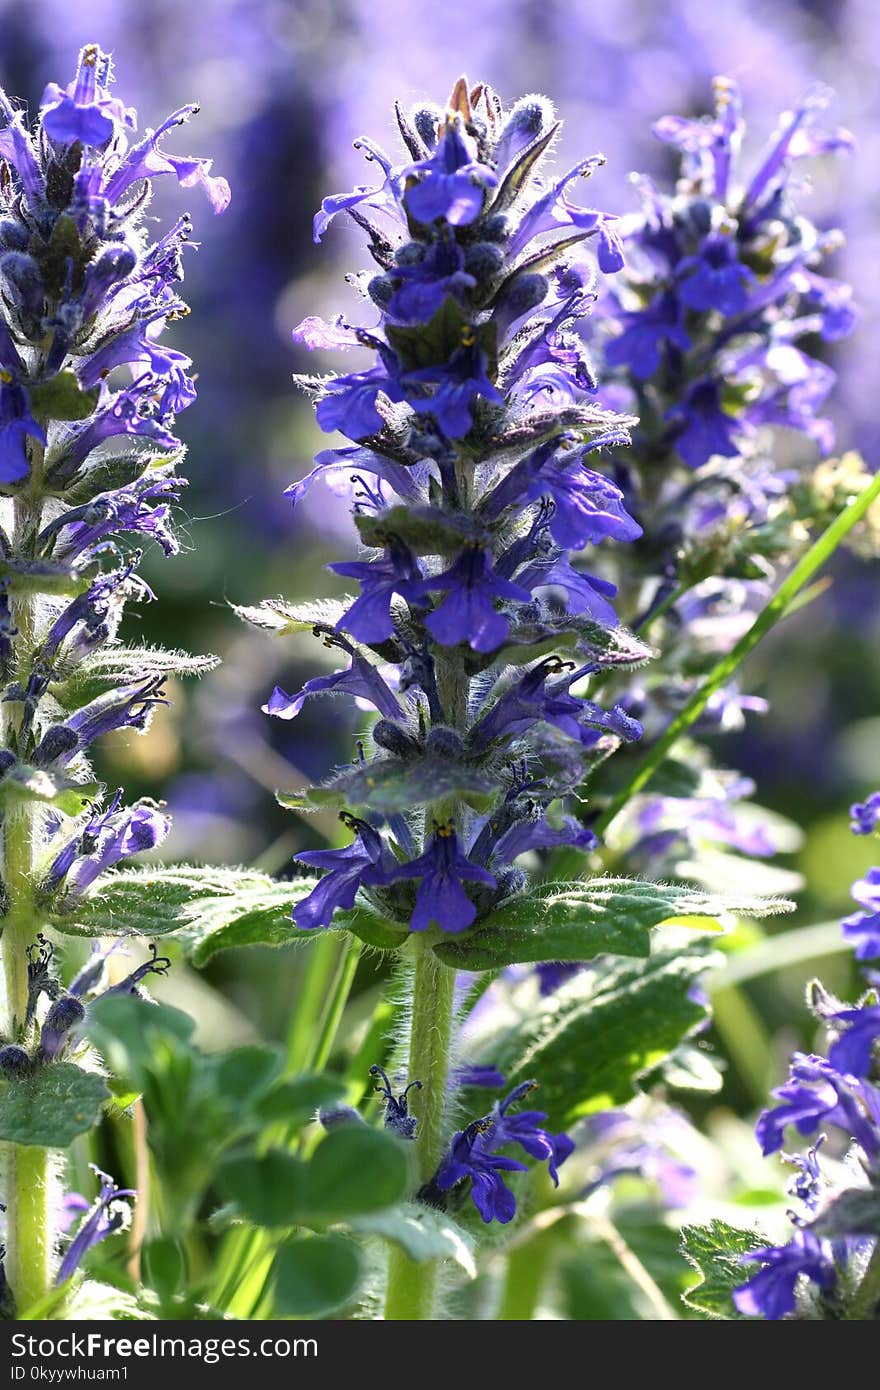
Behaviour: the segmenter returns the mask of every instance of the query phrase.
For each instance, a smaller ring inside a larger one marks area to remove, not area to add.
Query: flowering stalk
[[[421,1086],[411,1097],[419,1185],[434,1190],[451,1141],[450,1060],[454,1052],[453,969],[442,947],[489,922],[494,907],[525,889],[521,856],[566,844],[589,850],[596,837],[568,812],[568,799],[588,771],[642,731],[622,707],[605,708],[586,697],[588,682],[604,670],[644,661],[650,649],[616,624],[612,585],[572,564],[572,553],[640,535],[619,488],[600,469],[600,450],[627,441],[630,421],[595,405],[593,373],[571,326],[590,311],[596,273],[585,251],[596,249],[600,271],[613,274],[623,264],[612,218],[574,202],[570,188],[602,162],[591,157],[558,178],[545,167],[560,128],[545,98],[526,98],[507,112],[490,88],[458,82],[446,110],[428,106],[397,118],[410,161],[397,167],[370,141],[359,145],[383,174],[379,184],[326,199],[314,222],[316,239],[344,211],[366,232],[379,273],[361,281],[375,328],[308,317],[293,336],[310,350],[366,349],[373,364],[348,374],[300,379],[315,397],[320,428],[344,433],[353,443],[319,453],[313,473],[288,490],[294,505],[320,474],[350,476],[363,557],[330,567],[360,585],[357,597],[290,612],[345,662],[337,673],[312,680],[296,695],[276,687],[264,709],[276,718],[293,719],[306,699],[326,694],[355,696],[379,712],[371,734],[376,754],[337,771],[307,804],[335,804],[354,838],[345,849],[306,851],[298,860],[324,876],[293,907],[299,929],[329,928],[337,915],[365,902],[386,923],[384,943],[404,947],[411,962],[407,1071]],[[388,1317],[433,1316],[436,1270],[394,1254],[390,1269]],[[460,1164],[455,1184],[473,1181],[475,1194],[492,1167],[475,1132],[454,1141],[474,1159]]]
[[[181,255],[191,227],[186,216],[152,243],[141,222],[153,177],[171,172],[182,185],[202,184],[217,212],[229,201],[225,181],[211,177],[209,161],[171,155],[163,138],[197,109],[184,107],[156,130],[137,136],[135,113],[111,94],[110,57],[93,44],[82,49],[74,82],[46,87],[34,130],[2,93],[0,216],[0,490],[4,515],[0,535],[0,654],[4,717],[0,772],[3,819],[4,914],[2,944],[5,1007],[0,1064],[7,1094],[17,1086],[39,1087],[52,1067],[88,1058],[76,1032],[86,1013],[81,1000],[100,983],[103,957],[66,993],[54,975],[40,929],[73,924],[81,899],[104,870],[160,843],[169,827],[162,810],[146,800],[124,808],[121,792],[101,811],[103,789],[92,780],[87,749],[98,736],[122,728],[146,729],[167,672],[186,666],[164,652],[126,651],[115,638],[126,600],[153,597],[136,575],[137,553],[124,551],[130,535],[156,540],[167,555],[176,549],[169,513],[183,483],[174,473],[174,416],[195,398],[188,357],[160,341],[163,327],[187,311],[174,287],[182,276]],[[52,1138],[35,1122],[28,1137],[6,1146],[7,1274],[16,1308],[21,1313],[47,1293],[58,1253],[50,1184]],[[97,1096],[94,1083],[77,1081],[81,1068],[69,1066],[69,1083]],[[159,963],[154,959],[123,982],[128,989]],[[82,1107],[83,1129],[95,1119]]]

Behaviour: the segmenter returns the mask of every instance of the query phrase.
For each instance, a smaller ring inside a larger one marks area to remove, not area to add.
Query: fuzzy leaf
[[[603,668],[627,668],[642,665],[657,654],[652,648],[624,628],[610,628],[585,617],[568,614],[561,618],[548,612],[536,621],[531,615],[524,621],[517,621],[518,605],[511,605],[507,610],[511,619],[511,633],[504,647],[488,655],[470,652],[468,656],[469,669],[476,671],[500,661],[521,665],[551,651],[574,651],[583,659]]]
[[[88,579],[67,566],[43,559],[29,560],[2,559],[0,563],[0,581],[5,589],[13,593],[36,593],[69,596],[76,596],[88,587]]]
[[[265,630],[281,635],[310,631],[317,625],[334,627],[354,600],[353,595],[343,599],[327,598],[301,604],[292,604],[280,598],[262,600],[259,606],[229,605],[239,618]]]
[[[490,1061],[506,1074],[511,1086],[534,1077],[540,1081],[537,1107],[549,1113],[551,1129],[561,1129],[583,1114],[623,1103],[637,1093],[641,1077],[706,1020],[707,1010],[692,993],[705,969],[720,964],[724,957],[694,946],[690,952],[662,950],[643,960],[610,960],[600,972],[584,972],[537,1005],[502,1037],[493,1039]]]
[[[510,964],[551,961],[587,961],[601,954],[648,956],[650,949],[650,929],[669,919],[695,918],[695,925],[707,929],[719,914],[733,911],[760,916],[778,906],[762,899],[707,894],[687,888],[632,879],[604,877],[563,883],[541,884],[499,906],[471,931],[462,937],[442,940],[433,949],[446,964],[465,970],[499,969]]]
[[[362,1259],[356,1245],[342,1235],[292,1236],[280,1246],[273,1261],[272,1272],[274,1299],[274,1312],[281,1317],[309,1318],[320,1317],[352,1301],[358,1291],[363,1273]]]
[[[313,805],[368,806],[374,812],[386,814],[408,809],[448,796],[484,795],[494,792],[498,779],[476,767],[450,757],[431,756],[427,753],[409,762],[394,758],[384,758],[342,769],[324,786],[310,790],[306,796]]]
[[[466,541],[482,539],[484,532],[473,520],[464,516],[447,512],[435,507],[409,507],[398,505],[377,514],[367,513],[356,516],[355,521],[362,540],[366,545],[381,548],[385,546],[385,538],[390,534],[395,535],[418,555],[456,555]]]
[[[437,1259],[452,1259],[470,1279],[477,1277],[472,1237],[455,1223],[447,1214],[412,1201],[375,1214],[350,1219],[347,1225],[356,1234],[379,1237],[398,1246],[416,1263]]]
[[[561,128],[561,122],[556,121],[536,137],[518,153],[498,188],[491,205],[490,214],[503,212],[512,204],[528,182],[530,175],[541,158],[555,139]]]
[[[843,1236],[858,1236],[863,1237],[880,1236],[880,1192],[869,1188],[855,1188],[842,1191],[832,1197],[816,1219],[810,1225],[816,1234],[834,1239]]]
[[[310,893],[317,880],[308,877],[279,882],[252,870],[177,865],[123,870],[105,875],[94,894],[66,905],[63,899],[53,907],[52,926],[67,934],[87,936],[141,934],[155,937],[178,931],[196,966],[201,966],[220,950],[249,945],[279,946],[310,941],[316,933],[299,930],[290,918],[293,904]],[[349,930],[368,943],[387,950],[398,947],[402,938],[366,906],[336,914],[334,929]]]
[[[81,814],[84,808],[99,793],[99,783],[76,784],[41,769],[34,768],[24,764],[15,764],[0,779],[0,804],[11,804],[17,802],[40,802],[53,805],[68,815],[75,816]]]
[[[43,1066],[29,1076],[7,1082],[0,1092],[0,1140],[16,1144],[60,1148],[66,1148],[76,1136],[92,1128],[96,1122],[103,1102],[109,1098],[109,1092],[101,1077],[70,1063],[61,1062]]]
[[[183,651],[148,647],[129,647],[121,646],[102,649],[82,662],[76,674],[77,680],[98,686],[133,683],[154,677],[169,675],[190,678],[202,676],[220,665],[220,658],[209,654],[193,655]]]
[[[99,387],[86,391],[80,385],[75,373],[65,369],[46,381],[30,388],[32,408],[37,414],[49,419],[76,421],[86,419],[94,410],[100,394]]]
[[[732,1227],[720,1220],[714,1220],[707,1225],[684,1227],[681,1233],[681,1252],[700,1277],[700,1281],[682,1295],[685,1305],[711,1319],[746,1320],[736,1309],[732,1300],[733,1290],[747,1280],[753,1266],[741,1263],[741,1257],[767,1243],[758,1232]]]

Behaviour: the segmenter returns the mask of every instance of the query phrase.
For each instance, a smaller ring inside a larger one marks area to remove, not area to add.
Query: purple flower
[[[64,993],[51,1004],[42,1024],[37,1055],[40,1061],[52,1061],[57,1059],[65,1049],[71,1032],[85,1018],[85,1009],[81,1002],[72,994]]]
[[[78,1229],[66,1251],[59,1267],[55,1282],[57,1286],[63,1285],[77,1270],[87,1252],[111,1234],[127,1228],[131,1215],[130,1205],[121,1199],[137,1197],[135,1190],[119,1188],[113,1179],[92,1164],[90,1166],[100,1180],[100,1192],[95,1202],[90,1206],[75,1193],[76,1209],[85,1213]]]
[[[844,937],[854,944],[854,953],[857,960],[871,960],[880,955],[880,867],[871,867],[863,878],[852,885],[852,897],[866,910],[842,919],[842,929]]]
[[[829,1063],[838,1071],[857,1078],[869,1078],[875,1070],[875,1045],[880,1036],[880,1005],[864,1006],[842,1010],[831,1015],[834,1027],[840,1031],[828,1054]]]
[[[596,1148],[596,1172],[586,1190],[585,1196],[625,1175],[635,1175],[658,1186],[665,1205],[672,1208],[690,1206],[699,1190],[699,1177],[694,1167],[679,1156],[680,1151],[688,1151],[695,1134],[683,1113],[667,1105],[653,1104],[645,1111],[615,1109],[599,1112],[587,1120],[590,1149]]]
[[[823,1057],[798,1053],[793,1056],[789,1081],[773,1092],[783,1103],[762,1113],[756,1125],[756,1133],[764,1155],[770,1154],[782,1148],[784,1131],[793,1124],[801,1135],[813,1135],[821,1125],[833,1125],[858,1142],[868,1156],[874,1158],[880,1156],[880,1093],[867,1083],[840,1073],[832,1063]]]
[[[584,467],[582,460],[585,453],[599,446],[600,441],[595,441],[585,448],[568,449],[566,436],[559,436],[541,446],[513,469],[489,494],[484,505],[487,517],[496,518],[508,507],[547,498],[552,500],[554,508],[549,524],[550,533],[557,544],[565,549],[580,550],[589,543],[611,538],[620,541],[633,541],[642,534],[642,528],[627,512],[622,491],[602,474]]]
[[[517,1144],[531,1157],[547,1162],[549,1175],[554,1185],[558,1186],[558,1168],[574,1150],[575,1145],[568,1135],[550,1133],[543,1128],[543,1122],[548,1118],[546,1113],[537,1111],[521,1111],[512,1115],[511,1108],[538,1087],[535,1081],[527,1081],[517,1086],[501,1101],[497,1102],[492,1115],[493,1128],[486,1133],[484,1142],[493,1146]]]
[[[369,644],[382,643],[393,635],[394,627],[391,615],[391,602],[394,594],[398,594],[408,601],[417,602],[422,589],[422,574],[416,559],[407,547],[395,537],[389,536],[382,559],[369,562],[349,562],[332,564],[328,566],[334,573],[357,580],[361,584],[362,594],[346,612],[337,626],[351,634],[356,640]]]
[[[450,118],[441,131],[434,154],[412,164],[403,172],[408,178],[419,174],[419,181],[409,185],[405,195],[406,206],[412,217],[425,225],[442,218],[452,226],[469,225],[480,215],[485,195],[485,186],[497,183],[497,178],[493,170],[477,161],[470,139],[462,132],[456,119]]]
[[[494,889],[496,881],[493,875],[471,861],[461,849],[452,825],[437,825],[426,851],[416,859],[403,865],[395,864],[389,876],[390,882],[402,879],[420,879],[415,905],[410,924],[411,931],[425,931],[434,923],[444,932],[452,934],[464,931],[472,925],[476,916],[476,908],[465,891],[464,882],[477,882]]]
[[[721,409],[721,389],[717,382],[706,379],[697,382],[689,388],[681,404],[669,408],[666,418],[678,426],[675,442],[676,449],[687,466],[696,469],[715,456],[732,457],[739,453],[736,435],[739,425],[735,418]]]
[[[399,283],[388,301],[387,310],[391,317],[404,323],[428,323],[449,297],[462,301],[468,292],[477,286],[476,278],[464,270],[464,253],[452,237],[441,236],[431,243],[423,255],[412,264],[405,262],[395,264],[390,273]]]
[[[268,701],[262,707],[264,713],[283,720],[291,720],[297,716],[306,700],[314,696],[328,693],[336,695],[344,694],[365,700],[376,708],[386,719],[399,720],[403,717],[403,710],[389,687],[374,666],[352,650],[350,667],[329,676],[313,678],[295,695],[290,695],[279,686],[275,687]]]
[[[739,261],[734,236],[720,232],[707,238],[698,255],[685,258],[678,263],[677,269],[680,280],[678,291],[681,302],[689,308],[703,312],[715,310],[727,317],[742,313],[747,306],[749,289],[755,282],[755,274]]]
[[[330,223],[341,213],[357,209],[371,209],[400,213],[399,190],[401,175],[393,170],[387,158],[373,142],[361,138],[356,143],[356,148],[363,150],[367,159],[380,165],[385,176],[381,184],[373,186],[361,185],[348,194],[331,195],[323,199],[319,212],[313,218],[313,240],[319,244]]]
[[[852,819],[850,828],[855,835],[867,835],[872,834],[880,823],[880,791],[872,793],[863,803],[855,803],[850,808],[850,815]]]
[[[31,414],[29,401],[25,389],[14,380],[10,372],[0,367],[0,483],[16,482],[28,476],[30,466],[27,453],[27,439],[32,438],[45,445],[46,433]]]
[[[501,646],[508,636],[509,621],[495,609],[495,602],[499,600],[526,602],[530,599],[529,590],[502,577],[493,569],[488,552],[480,545],[467,547],[448,570],[425,581],[413,596],[439,589],[447,591],[445,599],[425,620],[426,627],[442,646],[454,646],[467,641],[475,651],[490,652]]]
[[[302,852],[296,856],[298,862],[327,871],[314,889],[294,906],[292,916],[296,926],[305,931],[330,927],[336,908],[348,910],[353,907],[358,888],[385,884],[396,867],[396,862],[380,836],[369,824],[343,813],[340,818],[355,832],[355,839],[350,845],[341,849]]]
[[[605,362],[612,368],[628,367],[638,380],[646,380],[659,370],[663,350],[668,344],[682,352],[688,351],[692,344],[683,324],[683,312],[679,300],[672,292],[662,291],[648,308],[640,312],[628,312],[620,315],[621,333],[607,342],[605,349]]]
[[[609,732],[626,741],[638,740],[642,734],[642,726],[619,706],[607,712],[591,701],[570,695],[567,688],[585,673],[584,669],[566,668],[557,658],[546,658],[534,666],[513,686],[502,694],[493,706],[474,726],[471,736],[475,748],[484,748],[497,739],[523,733],[538,721],[550,723],[572,738],[584,743],[592,743],[596,729]]]
[[[504,397],[487,375],[487,357],[472,328],[466,327],[462,329],[460,346],[453,351],[447,362],[410,371],[403,380],[407,388],[406,400],[419,413],[429,412],[434,415],[441,430],[452,440],[469,434],[473,424],[471,406],[476,399],[481,398],[499,405],[504,405]],[[433,391],[426,397],[422,387],[434,387]]]
[[[830,1243],[817,1237],[807,1229],[797,1229],[789,1243],[783,1246],[759,1248],[742,1257],[742,1263],[760,1262],[764,1267],[733,1291],[733,1300],[738,1311],[749,1316],[758,1316],[768,1320],[780,1320],[795,1310],[795,1288],[802,1275],[824,1291],[832,1290],[837,1280],[837,1273]]]
[[[330,389],[317,404],[316,417],[321,429],[326,432],[340,431],[353,440],[365,439],[380,432],[386,422],[376,406],[380,393],[392,402],[401,402],[405,397],[402,385],[390,377],[384,367],[377,366],[364,371],[334,378]]]
[[[453,1137],[448,1156],[439,1169],[433,1183],[441,1194],[469,1180],[472,1185],[472,1199],[485,1224],[495,1220],[502,1224],[508,1224],[516,1214],[516,1201],[514,1195],[506,1185],[501,1175],[506,1172],[527,1171],[525,1164],[501,1155],[485,1151],[482,1137],[492,1126],[492,1120],[481,1120],[472,1123]]]
[[[81,51],[75,80],[64,89],[52,82],[46,87],[41,103],[41,117],[43,129],[52,140],[62,144],[80,143],[86,146],[104,146],[118,130],[135,125],[133,112],[125,108],[122,102],[110,96],[107,90],[109,84],[111,59],[95,45],[87,45]]]
[[[149,802],[140,802],[121,810],[122,794],[120,789],[106,812],[90,818],[79,834],[65,845],[52,862],[46,877],[46,888],[54,889],[63,882],[66,897],[78,896],[97,879],[104,870],[137,854],[152,849],[162,842],[170,829],[170,820]]]
[[[410,1140],[415,1137],[417,1119],[409,1113],[407,1096],[410,1089],[422,1090],[422,1083],[417,1080],[410,1082],[398,1095],[394,1094],[386,1073],[379,1065],[373,1064],[370,1068],[370,1075],[380,1078],[381,1085],[377,1088],[385,1099],[384,1127],[403,1138]]]
[[[517,582],[533,592],[548,588],[563,589],[567,597],[567,611],[576,615],[585,614],[595,621],[611,626],[617,626],[617,616],[609,600],[617,594],[617,586],[609,581],[573,568],[564,551],[555,558],[534,560],[524,568],[517,571]]]

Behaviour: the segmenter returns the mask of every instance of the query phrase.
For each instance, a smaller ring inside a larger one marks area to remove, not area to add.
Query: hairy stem
[[[412,1017],[409,1050],[408,1072],[410,1079],[422,1081],[422,1090],[410,1092],[411,1110],[417,1121],[415,1147],[418,1184],[425,1184],[435,1173],[443,1154],[447,1137],[447,1095],[454,998],[455,972],[440,961],[433,951],[430,941],[421,936],[414,936],[411,943],[415,958],[412,983]],[[385,1316],[389,1320],[430,1320],[434,1312],[438,1269],[436,1260],[416,1264],[396,1248],[390,1255]]]
[[[19,1314],[44,1297],[50,1287],[54,1253],[54,1240],[51,1225],[50,1162],[49,1151],[39,1146],[5,1145],[7,1255],[5,1262],[7,1278]],[[28,948],[34,941],[40,926],[35,909],[33,887],[34,844],[38,829],[33,803],[24,802],[6,812],[3,825],[3,874],[7,905],[0,943],[5,1000],[5,1033],[9,1041],[24,1042],[28,1003]],[[33,655],[34,603],[30,596],[13,601],[13,617],[17,680],[24,685]],[[27,552],[39,521],[38,513],[26,504],[16,504],[17,547]]]

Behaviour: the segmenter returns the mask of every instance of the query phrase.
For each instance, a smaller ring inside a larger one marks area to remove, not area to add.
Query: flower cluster
[[[779,1103],[760,1115],[755,1131],[764,1155],[779,1152],[791,1127],[802,1137],[817,1137],[807,1154],[784,1155],[798,1170],[790,1190],[803,1210],[789,1214],[795,1230],[789,1243],[757,1249],[744,1258],[763,1267],[733,1293],[739,1312],[775,1320],[791,1315],[837,1317],[853,1297],[861,1304],[863,1287],[876,1304],[869,1273],[880,1249],[877,1237],[880,1195],[880,1005],[875,987],[855,1006],[845,1006],[815,981],[810,990],[810,1007],[829,1035],[827,1055],[794,1054],[788,1081],[774,1092]],[[840,1134],[846,1161],[846,1185],[832,1183],[823,1173],[817,1154],[826,1137],[826,1129]],[[853,807],[854,831],[861,834],[861,807]],[[860,1316],[873,1317],[874,1307],[860,1307]]]
[[[330,567],[360,587],[329,615],[324,604],[313,629],[347,664],[292,695],[276,688],[265,709],[288,720],[314,695],[345,693],[374,707],[376,756],[339,770],[318,795],[339,805],[355,839],[346,849],[306,852],[299,861],[326,874],[293,911],[299,927],[325,927],[362,892],[391,920],[416,931],[460,932],[523,882],[515,863],[524,853],[566,844],[588,849],[596,839],[562,804],[589,768],[641,733],[639,721],[620,706],[604,707],[587,698],[588,681],[605,671],[645,660],[650,650],[616,625],[613,584],[573,563],[573,553],[632,541],[642,533],[619,486],[601,469],[600,450],[627,441],[630,421],[596,405],[594,377],[575,327],[594,301],[595,272],[585,253],[594,248],[601,272],[619,271],[622,258],[614,219],[574,201],[572,188],[601,162],[591,157],[558,177],[545,168],[559,128],[547,100],[527,97],[507,112],[489,87],[457,84],[446,111],[424,106],[397,118],[410,160],[396,166],[369,140],[359,144],[381,176],[377,183],[325,199],[314,225],[317,240],[342,212],[363,228],[379,272],[360,281],[376,326],[306,319],[294,337],[314,349],[362,349],[368,363],[342,375],[302,379],[316,398],[320,428],[344,433],[352,443],[319,453],[313,473],[288,491],[295,505],[316,476],[349,476],[364,557]]]
[[[803,543],[810,525],[824,525],[825,511],[810,473],[833,444],[832,426],[822,411],[835,375],[818,353],[851,330],[856,316],[849,287],[825,274],[825,261],[841,244],[840,232],[819,230],[802,211],[797,168],[807,158],[851,148],[846,131],[824,129],[820,118],[829,94],[813,89],[796,109],[786,114],[755,165],[747,171],[740,156],[745,134],[739,90],[729,79],[716,80],[714,114],[698,119],[670,116],[657,121],[653,133],[681,157],[681,174],[673,192],[663,191],[648,177],[636,180],[643,210],[620,223],[627,268],[609,284],[592,323],[592,341],[599,356],[600,400],[639,416],[631,446],[620,451],[616,478],[643,533],[626,551],[626,582],[632,609],[621,614],[637,633],[664,618],[663,657],[652,669],[645,687],[621,700],[641,713],[648,738],[687,700],[709,664],[728,651],[767,599],[775,561],[785,562]],[[654,876],[674,870],[674,859],[711,861],[700,852],[706,826],[705,798],[678,797],[639,806],[652,838],[640,837],[639,860]],[[733,688],[719,692],[700,720],[703,731],[741,728],[745,714],[767,708]],[[779,847],[766,834],[755,848],[730,842],[735,852],[764,855]],[[715,807],[724,839],[733,821],[723,793]]]
[[[0,758],[0,785],[8,808],[28,804],[35,819],[34,847],[38,906],[63,916],[105,869],[161,842],[169,827],[161,808],[146,800],[124,807],[121,792],[102,810],[102,789],[91,780],[87,751],[96,738],[119,729],[144,730],[155,707],[164,702],[163,681],[172,670],[199,669],[199,662],[158,651],[124,649],[116,638],[125,603],[154,597],[136,573],[138,554],[126,540],[156,541],[167,555],[177,550],[170,513],[184,484],[175,474],[175,416],[196,398],[190,359],[163,341],[164,327],[188,312],[177,291],[192,223],[185,215],[154,239],[144,218],[153,179],[169,173],[184,187],[200,185],[217,213],[229,202],[228,186],[210,173],[210,161],[174,154],[165,147],[168,137],[198,109],[184,106],[155,129],[138,133],[135,113],[113,94],[110,57],[93,44],[83,48],[73,82],[47,86],[35,127],[1,92],[0,246],[0,668],[6,735]]]

